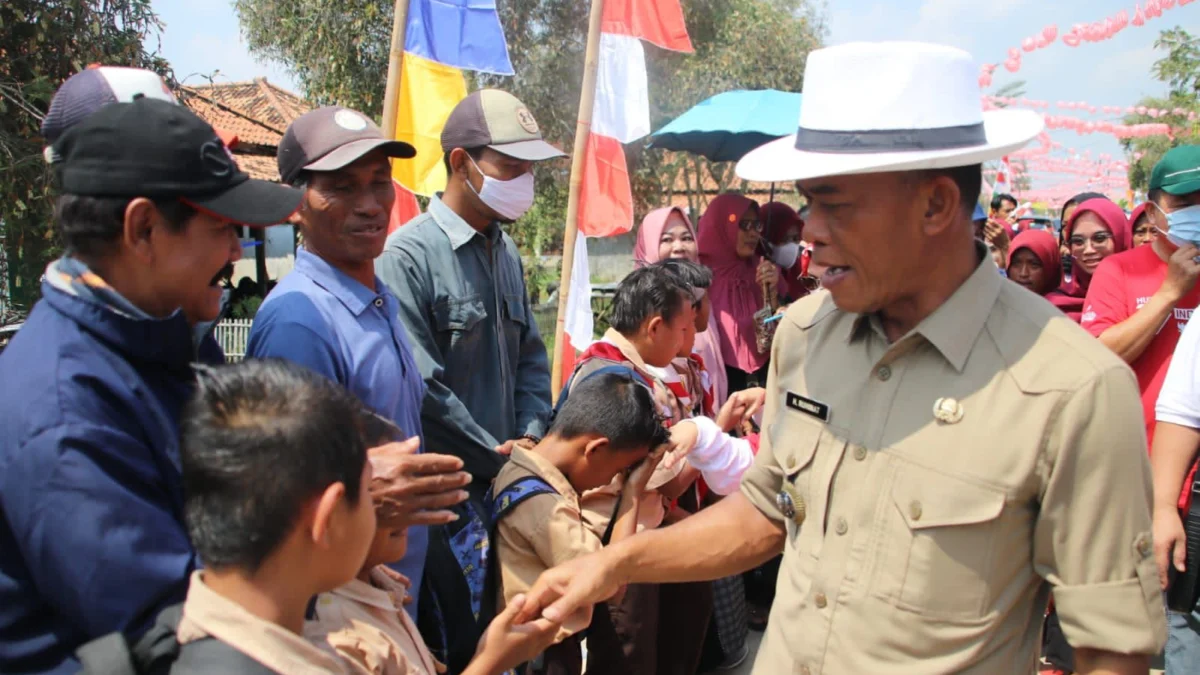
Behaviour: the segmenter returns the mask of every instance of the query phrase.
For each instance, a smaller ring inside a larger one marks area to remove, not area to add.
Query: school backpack
[[[480,499],[473,495],[464,503],[451,508],[460,518],[449,525],[430,529],[430,543],[420,595],[418,627],[434,657],[447,665],[450,675],[462,673],[474,655],[480,638],[495,615],[499,584],[499,575],[492,546],[498,523],[525,500],[543,494],[558,494],[549,484],[536,476],[526,476],[515,481],[495,495],[490,488]],[[582,376],[579,383],[597,375],[617,373],[644,383],[644,379],[627,365],[616,364],[599,368]],[[577,377],[573,376],[561,393],[551,419],[561,410]],[[609,533],[602,540],[607,542]]]
[[[557,494],[556,490],[538,476],[526,476],[518,479],[494,496],[491,489],[477,504],[470,499],[454,510],[461,516],[455,523],[439,528],[431,528],[430,537],[442,537],[446,546],[430,546],[421,596],[418,626],[429,648],[436,658],[446,664],[451,674],[462,672],[474,656],[479,640],[496,613],[496,603],[499,590],[499,572],[493,548],[497,526],[502,519],[527,499],[544,494]]]
[[[177,638],[177,629],[182,616],[182,604],[177,604],[162,611],[149,631],[131,648],[122,632],[112,633],[86,643],[75,652],[82,666],[81,675],[197,675],[215,673],[234,675],[273,675],[274,671],[233,647],[210,636],[181,646]]]

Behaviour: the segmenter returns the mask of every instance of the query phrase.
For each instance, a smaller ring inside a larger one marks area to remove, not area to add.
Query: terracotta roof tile
[[[239,167],[253,178],[278,182],[280,181],[276,158],[268,156],[247,155],[235,153],[234,155]]]
[[[264,77],[250,81],[181,87],[180,100],[213,126],[237,135],[241,144],[276,147],[289,123],[312,108],[297,95],[269,83]]]

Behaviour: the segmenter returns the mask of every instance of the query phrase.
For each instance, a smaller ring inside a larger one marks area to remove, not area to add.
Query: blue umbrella
[[[799,116],[801,94],[769,90],[734,90],[717,95],[698,104],[653,134],[650,147],[696,154],[717,162],[738,160],[754,149],[776,139],[795,133]]]

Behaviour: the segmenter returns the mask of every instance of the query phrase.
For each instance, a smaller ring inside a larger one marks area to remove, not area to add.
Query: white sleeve
[[[1200,374],[1197,370],[1197,357],[1200,350],[1200,320],[1189,320],[1177,345],[1156,405],[1156,419],[1160,422],[1166,422],[1200,430]]]
[[[700,471],[706,483],[717,495],[729,495],[737,490],[744,474],[752,465],[754,458],[749,442],[744,439],[735,438],[722,431],[714,421],[706,417],[696,417],[686,420],[696,424],[699,431],[699,439],[696,446],[688,456],[688,462]]]

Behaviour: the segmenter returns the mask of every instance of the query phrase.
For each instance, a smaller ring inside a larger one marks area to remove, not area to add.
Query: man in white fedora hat
[[[798,133],[752,152],[738,164],[738,175],[752,181],[797,180],[810,203],[806,227],[825,290],[794,304],[780,323],[772,351],[762,447],[739,493],[677,525],[637,535],[599,553],[545,573],[528,596],[529,613],[557,617],[609,596],[624,584],[709,580],[746,570],[784,551],[777,593],[756,674],[1031,673],[1036,669],[1041,621],[1051,590],[1080,673],[1147,673],[1148,655],[1161,650],[1167,633],[1151,542],[1151,486],[1136,382],[1127,367],[1044,300],[1001,277],[973,233],[971,218],[981,187],[981,163],[1017,150],[1041,131],[1041,119],[1027,111],[982,112],[975,64],[963,50],[917,43],[858,43],[810,53]]]

